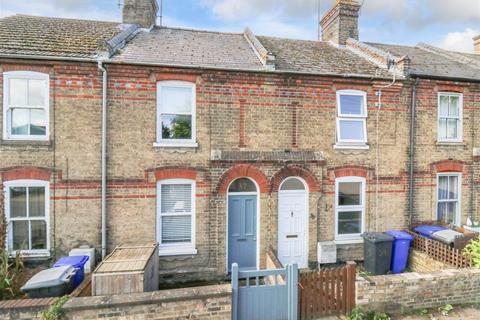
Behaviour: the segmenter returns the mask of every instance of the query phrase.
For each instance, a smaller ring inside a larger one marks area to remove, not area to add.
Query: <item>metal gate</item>
[[[289,265],[283,269],[264,270],[252,271],[239,271],[238,266],[235,262],[232,266],[232,320],[298,320],[298,269],[297,265]]]

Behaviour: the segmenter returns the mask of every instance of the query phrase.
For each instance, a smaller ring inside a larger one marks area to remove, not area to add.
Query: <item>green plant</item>
[[[472,258],[473,263],[475,267],[480,268],[480,237],[475,238],[477,239],[472,239],[466,246],[463,251],[466,255]]]
[[[440,313],[445,316],[448,316],[450,312],[454,309],[452,305],[451,304],[447,304],[444,306],[439,308]]]
[[[356,307],[356,308],[352,310],[352,311],[349,316],[348,314],[347,320],[391,320],[391,317],[385,313],[378,313],[374,311],[364,312],[362,308],[360,307]]]
[[[18,250],[13,260],[5,249],[1,249],[0,252],[0,300],[13,299],[18,297],[23,294],[19,291],[19,286],[18,282],[24,266],[20,255],[20,251]]]
[[[60,320],[63,318],[64,314],[63,305],[69,300],[69,296],[63,296],[55,301],[55,303],[51,305],[48,309],[41,314],[42,320]]]
[[[348,314],[347,320],[362,320],[365,318],[365,314],[362,308],[360,307],[356,307],[356,308],[352,310],[352,311],[349,316]]]

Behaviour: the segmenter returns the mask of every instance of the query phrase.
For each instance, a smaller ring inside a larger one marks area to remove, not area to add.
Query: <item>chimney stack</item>
[[[361,7],[357,0],[336,0],[335,4],[323,17],[320,22],[322,33],[322,41],[330,41],[338,45],[345,45],[348,38],[359,39],[358,24],[359,12]]]
[[[477,36],[473,38],[474,42],[474,51],[475,53],[480,55],[480,35],[478,36]]]
[[[122,22],[126,24],[136,24],[143,28],[150,28],[156,24],[157,13],[159,9],[158,7],[157,0],[124,0],[123,13],[123,17]]]

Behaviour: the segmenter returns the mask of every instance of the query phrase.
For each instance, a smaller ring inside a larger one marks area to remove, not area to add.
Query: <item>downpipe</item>
[[[102,127],[101,150],[101,249],[102,259],[104,259],[106,255],[106,242],[107,238],[106,223],[107,214],[106,209],[106,194],[107,190],[106,181],[106,150],[107,120],[107,84],[108,76],[107,71],[104,67],[102,61],[98,61],[98,68],[102,73],[102,121],[101,125]]]

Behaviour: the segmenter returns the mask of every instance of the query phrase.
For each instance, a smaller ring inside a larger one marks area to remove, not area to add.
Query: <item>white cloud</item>
[[[463,31],[459,32],[451,32],[445,35],[444,37],[437,45],[445,49],[449,50],[467,52],[472,54],[474,50],[473,43],[473,37],[480,35],[480,29],[474,29],[468,28]]]

